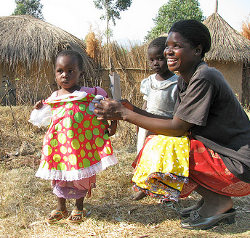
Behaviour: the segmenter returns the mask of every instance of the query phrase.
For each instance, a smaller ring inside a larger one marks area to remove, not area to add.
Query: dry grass
[[[0,17],[0,37],[1,41],[0,50],[0,56],[1,60],[4,64],[2,65],[9,67],[10,70],[15,72],[18,78],[21,74],[32,79],[31,72],[39,71],[43,68],[48,71],[48,65],[52,66],[56,55],[60,51],[64,49],[72,49],[78,51],[82,56],[84,60],[84,68],[87,78],[90,78],[95,75],[92,60],[86,55],[84,42],[67,32],[55,26],[34,17],[26,15],[19,15],[15,16],[6,16]],[[34,66],[38,66],[38,68],[34,68]]]
[[[248,116],[249,120],[250,118],[250,110],[246,110],[246,112]]]
[[[0,122],[1,126],[0,137],[1,158],[0,167],[0,237],[21,237],[89,237],[138,237],[174,237],[178,238],[189,237],[249,237],[249,197],[234,198],[235,206],[238,211],[235,225],[220,225],[206,231],[180,229],[180,219],[175,210],[170,206],[159,204],[157,200],[148,197],[140,201],[132,201],[130,197],[132,193],[130,180],[132,176],[131,164],[135,157],[135,147],[133,141],[135,128],[121,122],[120,128],[127,127],[125,138],[121,128],[119,132],[123,139],[122,141],[119,136],[112,139],[119,162],[116,166],[110,168],[97,175],[97,188],[93,190],[92,197],[85,200],[85,206],[90,212],[89,216],[79,225],[62,222],[51,226],[44,221],[46,217],[55,205],[55,198],[52,193],[49,182],[36,178],[35,174],[39,161],[41,144],[45,130],[37,129],[31,125],[27,121],[31,107],[13,107],[11,111],[9,107],[0,107]],[[27,155],[14,156],[20,145],[19,140],[27,142],[31,147]],[[199,199],[198,194],[194,194],[181,202],[181,206],[187,206]],[[69,211],[74,206],[73,201],[69,201],[68,205]],[[12,111],[17,123],[13,123],[13,118]],[[18,125],[18,136],[15,129]],[[127,146],[120,146],[127,143]]]

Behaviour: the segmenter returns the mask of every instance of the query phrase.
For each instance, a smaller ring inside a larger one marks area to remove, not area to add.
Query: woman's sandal
[[[76,209],[72,210],[72,211],[70,215],[67,219],[67,221],[71,222],[72,223],[78,223],[82,222],[83,217],[85,217],[87,213],[88,212],[84,209],[85,210],[79,210]]]
[[[224,213],[216,215],[209,217],[202,217],[197,210],[191,212],[190,217],[182,221],[181,224],[182,228],[191,229],[200,229],[205,230],[210,228],[216,225],[220,222],[225,222],[223,223],[231,224],[235,222],[235,220],[236,210],[232,208],[231,209]]]
[[[198,210],[203,204],[204,203],[204,199],[202,198],[198,203],[190,207],[186,208],[185,208],[181,211],[179,213],[180,216],[184,218],[187,217],[189,217],[192,211]]]
[[[52,210],[48,218],[47,217],[47,222],[52,223],[54,223],[61,220],[62,219],[67,217],[68,216],[68,212],[67,210],[63,211],[56,210]]]

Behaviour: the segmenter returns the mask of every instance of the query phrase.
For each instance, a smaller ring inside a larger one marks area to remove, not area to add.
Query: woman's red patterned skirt
[[[240,180],[236,177],[227,169],[220,156],[212,150],[205,147],[203,143],[197,140],[191,139],[190,155],[189,166],[189,183],[185,184],[182,190],[180,198],[186,197],[199,185],[219,194],[230,196],[237,196],[235,197],[245,196],[250,194],[250,184]]]

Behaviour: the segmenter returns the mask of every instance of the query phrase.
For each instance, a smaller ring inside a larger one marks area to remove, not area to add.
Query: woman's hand
[[[43,105],[43,101],[41,100],[37,102],[36,102],[34,106],[34,109],[38,109],[37,110],[41,109]]]
[[[108,135],[109,137],[113,136],[116,132],[117,126],[117,121],[111,121],[111,125],[110,123],[108,130]]]
[[[131,104],[126,100],[117,101],[113,99],[108,98],[104,98],[106,99],[100,101],[100,104],[96,103],[95,106],[96,109],[93,111],[98,115],[97,119],[100,120],[124,120],[128,111],[129,110],[133,110],[133,105]]]

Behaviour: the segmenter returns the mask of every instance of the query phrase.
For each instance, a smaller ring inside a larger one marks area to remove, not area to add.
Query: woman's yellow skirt
[[[189,158],[190,142],[188,136],[177,137],[173,137],[161,135],[152,135],[147,138],[143,147],[138,156],[134,173],[132,180],[134,184],[134,189],[137,191],[143,191],[147,194],[159,198],[163,201],[168,201],[170,200],[177,201],[184,184],[184,183],[188,181],[189,171]]]

